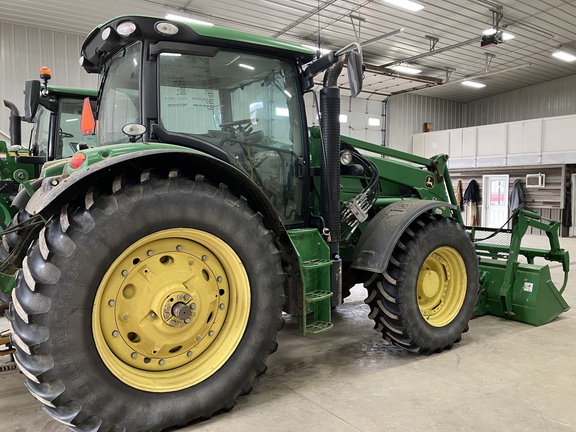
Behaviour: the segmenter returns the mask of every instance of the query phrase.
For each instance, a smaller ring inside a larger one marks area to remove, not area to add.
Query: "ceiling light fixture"
[[[425,8],[425,6],[409,0],[384,0],[384,2],[415,12],[421,10]]]
[[[418,74],[422,72],[422,70],[415,68],[407,66],[401,65],[390,66],[392,70],[393,68],[396,72],[401,73],[412,75],[414,75]]]
[[[256,69],[253,66],[241,63],[239,63],[238,66],[246,69],[252,70]]]
[[[185,16],[169,13],[168,12],[165,16],[166,19],[188,23],[203,25],[207,26],[211,26],[215,25],[213,23],[200,20]]]
[[[552,55],[553,57],[557,58],[566,62],[572,62],[576,61],[576,55],[573,54],[568,52],[561,49],[557,49]]]
[[[466,81],[462,81],[462,84],[473,88],[482,88],[486,86],[485,84],[475,81],[467,80]]]
[[[511,33],[500,30],[499,30],[501,33],[501,37],[503,41],[507,41],[515,38],[515,35],[511,34]],[[483,31],[483,35],[490,36],[496,33],[498,31],[494,28],[490,28]]]

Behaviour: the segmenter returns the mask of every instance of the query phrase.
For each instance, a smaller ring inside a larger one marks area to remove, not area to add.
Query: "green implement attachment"
[[[481,273],[481,288],[475,314],[480,315],[489,314],[539,326],[547,323],[570,308],[562,296],[567,284],[569,267],[569,253],[560,248],[558,236],[559,221],[546,221],[537,213],[521,209],[512,216],[512,229],[471,228],[471,233],[480,261],[479,266]],[[545,231],[550,243],[550,250],[521,247],[521,241],[529,226]],[[561,263],[564,274],[563,285],[558,289],[552,281],[548,264],[538,265],[533,262],[536,257],[549,261]],[[518,262],[519,256],[523,256],[527,262]]]
[[[300,331],[306,335],[321,333],[332,328],[331,315],[331,301],[332,293],[330,287],[330,268],[333,263],[330,259],[329,248],[317,229],[297,229],[287,231],[293,245],[297,252],[303,284],[303,297],[299,299],[302,310],[299,316],[299,323]]]

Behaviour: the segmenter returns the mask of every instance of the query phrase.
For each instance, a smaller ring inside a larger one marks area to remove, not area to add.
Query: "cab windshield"
[[[122,131],[123,126],[130,123],[140,123],[139,98],[139,85],[141,49],[141,44],[137,43],[120,52],[110,63],[105,73],[105,78],[101,90],[101,104],[98,111],[98,145],[106,145],[127,142],[128,138]]]
[[[209,143],[226,151],[235,166],[243,171],[257,183],[272,201],[284,223],[302,222],[302,201],[303,179],[299,170],[304,150],[304,124],[298,94],[296,64],[284,60],[235,51],[217,50],[211,55],[205,56],[175,53],[161,53],[158,58],[159,108],[159,125],[169,131],[187,135],[194,139]]]

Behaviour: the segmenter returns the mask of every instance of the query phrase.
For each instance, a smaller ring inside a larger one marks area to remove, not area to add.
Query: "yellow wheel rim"
[[[111,265],[98,287],[93,309],[92,327],[95,344],[104,363],[117,378],[132,387],[151,392],[177,391],[194,385],[206,379],[221,368],[234,352],[246,330],[250,309],[250,288],[247,273],[240,259],[228,245],[216,236],[199,230],[178,228],[160,231],[145,237],[128,247]]]
[[[467,287],[467,279],[465,263],[460,254],[453,248],[444,246],[436,249],[426,258],[419,272],[417,291],[418,304],[421,314],[428,323],[435,327],[441,327],[450,323],[458,314],[463,304]]]

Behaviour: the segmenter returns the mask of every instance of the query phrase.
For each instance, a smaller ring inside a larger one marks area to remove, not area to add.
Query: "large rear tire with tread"
[[[423,215],[409,226],[395,246],[387,268],[383,274],[375,274],[365,285],[369,291],[366,301],[371,310],[369,317],[375,321],[375,329],[382,333],[384,339],[399,347],[418,353],[431,354],[448,349],[461,340],[461,333],[468,331],[468,323],[472,316],[479,289],[479,274],[476,254],[473,244],[462,226],[453,220],[437,216]]]
[[[28,252],[14,290],[11,321],[18,365],[27,378],[26,386],[55,419],[83,430],[112,432],[153,431],[211,416],[218,411],[231,409],[237,396],[251,392],[253,379],[266,370],[265,359],[277,349],[276,336],[283,323],[281,312],[285,277],[272,232],[265,229],[261,216],[250,209],[245,200],[199,176],[193,179],[174,171],[159,177],[144,171],[139,179],[117,178],[109,189],[91,190],[83,197],[65,206],[59,214],[50,220]]]

